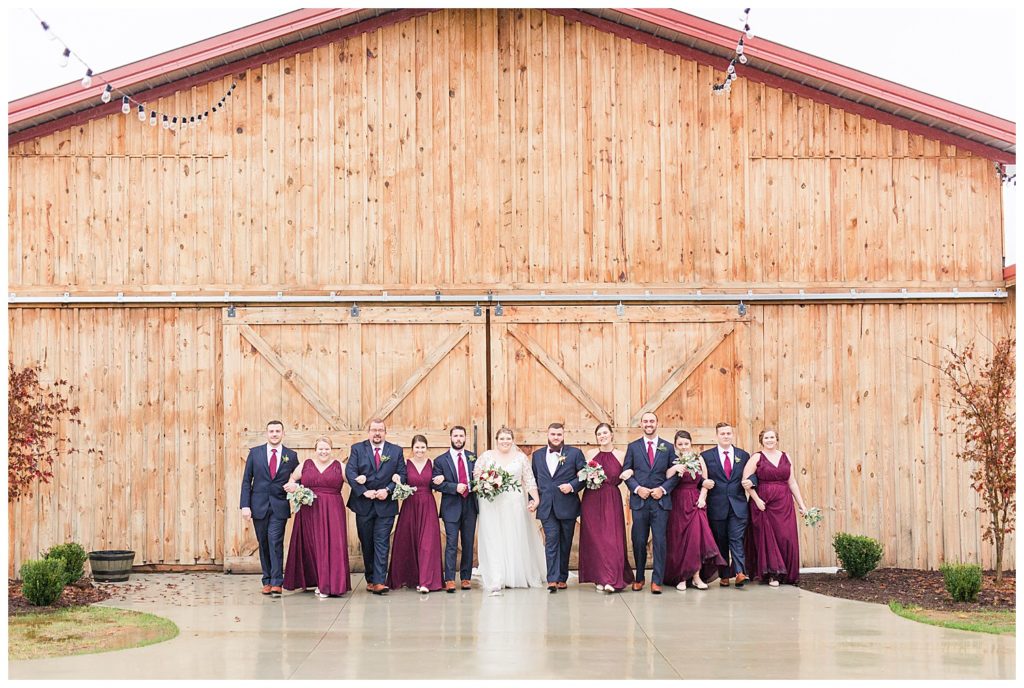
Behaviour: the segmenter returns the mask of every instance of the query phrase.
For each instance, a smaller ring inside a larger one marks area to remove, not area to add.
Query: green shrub
[[[84,574],[84,565],[89,556],[82,546],[77,543],[72,542],[54,546],[44,553],[44,559],[60,559],[64,561],[65,567],[65,585],[70,585],[79,580]]]
[[[943,576],[946,589],[954,600],[958,602],[975,602],[982,586],[982,569],[978,564],[947,563],[940,566],[940,570]]]
[[[64,560],[57,558],[52,559],[30,560],[25,562],[20,569],[20,575],[23,581],[22,591],[26,599],[32,604],[38,606],[49,606],[58,599],[65,586],[64,582],[66,574]]]
[[[862,578],[876,568],[882,556],[883,550],[879,542],[867,536],[859,536],[841,532],[834,535],[833,544],[837,557],[843,569],[847,571],[850,576],[857,578]]]

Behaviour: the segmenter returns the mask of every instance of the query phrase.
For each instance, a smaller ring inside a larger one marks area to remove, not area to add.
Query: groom
[[[548,445],[532,454],[532,468],[539,496],[539,504],[531,500],[528,509],[535,512],[542,524],[545,536],[545,553],[547,565],[548,592],[554,593],[567,587],[569,557],[577,519],[580,513],[580,502],[577,492],[584,484],[577,476],[586,463],[582,453],[578,448],[564,445],[564,426],[560,423],[551,423],[548,428]]]
[[[402,447],[385,441],[386,427],[382,419],[376,418],[370,421],[368,428],[368,439],[352,446],[350,456],[345,469],[345,477],[351,489],[347,507],[356,513],[357,532],[361,546],[368,591],[380,595],[389,591],[385,584],[392,527],[398,512],[398,503],[391,498],[395,485],[394,476],[399,476],[402,483],[407,483],[406,468]],[[361,483],[359,477],[365,478]]]
[[[669,512],[672,508],[670,493],[679,480],[678,475],[666,479],[666,473],[673,463],[676,454],[670,444],[657,436],[658,418],[652,411],[641,415],[641,428],[644,435],[628,445],[623,464],[623,472],[632,469],[633,473],[626,481],[630,493],[629,503],[633,516],[631,535],[636,567],[636,579],[632,586],[633,591],[641,591],[644,585],[648,537],[653,536],[653,564],[651,593],[661,594],[667,548],[666,538]]]
[[[471,452],[465,450],[466,430],[461,426],[454,426],[450,432],[450,449],[433,461],[432,489],[441,492],[440,515],[443,521],[446,539],[443,574],[446,593],[455,593],[455,566],[459,537],[462,542],[462,553],[459,572],[462,590],[469,590],[471,586],[474,536],[478,511],[477,497],[472,491],[472,477],[476,456]]]
[[[297,454],[283,445],[284,428],[282,421],[272,420],[266,426],[267,443],[250,449],[245,465],[241,487],[240,502],[241,515],[253,522],[259,548],[263,587],[262,594],[278,596],[282,594],[283,574],[283,542],[285,527],[291,512],[286,496],[285,487],[290,475],[297,465]]]

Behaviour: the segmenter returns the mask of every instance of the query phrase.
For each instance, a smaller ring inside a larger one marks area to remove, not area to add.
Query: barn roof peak
[[[1015,123],[758,37],[752,42],[742,76],[861,112],[872,111],[881,118],[918,131],[924,129],[999,162],[1015,161]],[[182,87],[185,82],[226,74],[286,50],[345,37],[432,11],[379,8],[314,8],[291,12],[105,72],[102,77],[151,99]],[[737,30],[673,9],[616,9],[590,8],[545,10],[585,24],[723,68],[734,52]],[[90,118],[107,115],[120,107],[119,102],[100,106],[92,93],[87,95],[76,81],[10,102],[8,132],[11,142],[39,136]]]

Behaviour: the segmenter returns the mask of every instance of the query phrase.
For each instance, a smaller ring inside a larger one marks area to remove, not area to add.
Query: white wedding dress
[[[505,588],[545,587],[546,562],[539,522],[527,508],[527,490],[535,488],[535,480],[527,458],[521,451],[513,450],[510,461],[494,450],[488,450],[481,455],[477,462],[479,469],[493,464],[500,466],[522,482],[523,492],[511,491],[500,494],[492,502],[479,497],[478,536],[479,571],[484,589],[489,592],[496,593]]]

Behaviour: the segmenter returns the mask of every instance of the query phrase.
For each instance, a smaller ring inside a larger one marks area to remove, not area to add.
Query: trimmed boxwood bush
[[[946,589],[954,600],[958,602],[975,602],[982,586],[982,569],[978,564],[947,563],[940,566],[940,570],[943,576]]]
[[[44,559],[60,559],[64,561],[65,567],[65,585],[70,585],[79,580],[84,574],[84,564],[89,557],[83,547],[77,543],[71,542],[52,547],[42,555]]]
[[[37,606],[49,606],[58,599],[65,586],[64,582],[66,574],[64,560],[57,558],[52,559],[30,560],[25,562],[20,569],[20,575],[23,581],[22,593],[30,603]]]
[[[833,544],[837,557],[843,569],[847,571],[850,576],[857,578],[862,578],[876,568],[881,559],[883,551],[881,544],[876,540],[866,536],[861,536],[840,532],[834,535]]]

